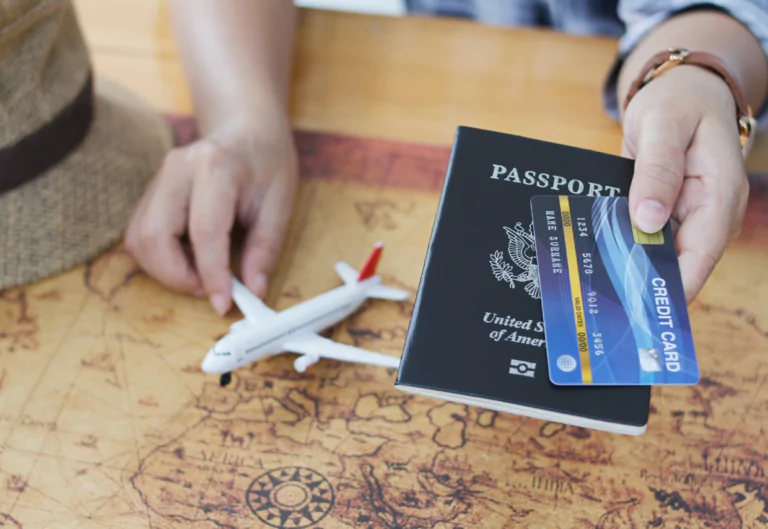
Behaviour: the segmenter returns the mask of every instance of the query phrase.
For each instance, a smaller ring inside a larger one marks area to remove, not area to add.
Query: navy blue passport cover
[[[616,156],[492,131],[458,127],[409,326],[396,383],[398,389],[435,396],[504,411],[589,427],[635,434],[643,433],[649,416],[650,386],[577,387],[556,386],[549,381],[543,320],[530,202],[533,195],[627,195],[633,172],[634,161]]]

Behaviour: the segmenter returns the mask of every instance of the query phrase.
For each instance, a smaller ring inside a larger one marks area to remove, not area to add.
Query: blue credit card
[[[531,200],[550,380],[557,385],[695,385],[700,377],[671,226],[655,234],[646,234],[632,227],[626,197],[536,196]]]

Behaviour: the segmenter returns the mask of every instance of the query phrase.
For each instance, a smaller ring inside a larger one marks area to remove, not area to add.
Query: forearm
[[[288,97],[296,13],[293,0],[169,0],[177,45],[188,82],[201,132],[206,134],[223,126],[234,119],[259,120],[285,119],[287,115]]]
[[[660,51],[670,48],[684,47],[694,51],[706,51],[718,56],[727,64],[743,91],[747,101],[755,113],[763,106],[768,96],[768,60],[758,40],[739,22],[726,14],[715,11],[696,11],[679,15],[668,20],[660,25],[645,37],[628,56],[622,67],[617,85],[617,97],[621,107],[630,85],[649,58]]]

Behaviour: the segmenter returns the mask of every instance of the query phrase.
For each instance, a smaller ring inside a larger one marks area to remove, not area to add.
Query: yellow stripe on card
[[[664,244],[663,232],[661,231],[649,234],[639,230],[633,226],[633,233],[634,239],[636,244],[651,245],[660,245]]]
[[[582,383],[589,384],[593,383],[590,362],[589,344],[587,333],[580,279],[575,243],[575,239],[571,217],[569,200],[567,196],[559,196],[568,265],[568,273],[573,303],[577,337],[581,367]]]

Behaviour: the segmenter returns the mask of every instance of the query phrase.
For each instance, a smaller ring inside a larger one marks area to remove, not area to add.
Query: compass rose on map
[[[264,523],[277,528],[303,528],[317,523],[329,513],[334,503],[334,491],[326,478],[313,470],[302,467],[284,467],[269,471],[256,478],[251,484],[247,493],[247,503],[253,513]]]

